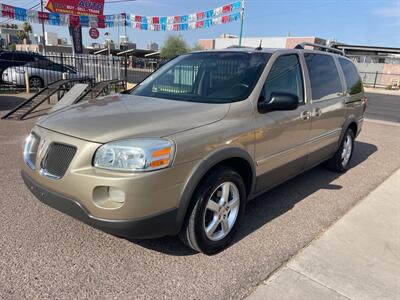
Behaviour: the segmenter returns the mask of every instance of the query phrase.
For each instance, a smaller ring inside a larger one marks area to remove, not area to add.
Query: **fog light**
[[[125,195],[124,191],[121,190],[117,188],[113,187],[109,187],[108,191],[110,200],[115,202],[118,203],[122,203],[122,205],[125,201]]]
[[[114,187],[102,186],[97,186],[93,191],[93,201],[98,207],[108,209],[116,209],[122,207],[125,202],[125,195],[124,191],[118,188]]]

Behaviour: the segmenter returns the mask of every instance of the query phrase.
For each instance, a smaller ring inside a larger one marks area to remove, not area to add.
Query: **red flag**
[[[38,15],[39,23],[46,23],[48,21],[49,17],[48,13],[44,12],[40,12],[39,10]]]
[[[223,5],[222,12],[223,14],[231,12],[232,8],[232,4],[228,4],[224,6]]]
[[[196,22],[196,28],[198,29],[199,28],[203,28],[204,26],[204,21],[205,20]]]
[[[228,15],[226,16],[222,16],[222,21],[221,19],[222,23],[229,23],[230,19],[230,16]]]
[[[205,12],[200,12],[196,13],[197,20],[201,20],[204,19],[205,14],[203,13]]]
[[[180,25],[178,24],[174,24],[173,27],[174,32],[175,31],[179,31],[180,27]]]
[[[180,23],[181,21],[181,17],[179,16],[175,16],[174,19],[174,23]]]
[[[107,27],[105,25],[105,16],[103,15],[99,15],[98,17],[97,15],[98,24],[98,28],[103,28]]]
[[[70,19],[70,25],[71,27],[75,27],[80,25],[80,17],[76,15],[70,15],[69,21]]]
[[[160,22],[160,21],[159,17],[153,17],[152,22],[153,20],[153,24],[159,24]]]
[[[15,11],[13,6],[3,4],[2,7],[2,16],[5,17],[9,18],[14,19],[15,15]]]

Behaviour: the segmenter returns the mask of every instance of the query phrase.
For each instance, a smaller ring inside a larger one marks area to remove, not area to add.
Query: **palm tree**
[[[27,22],[24,22],[22,25],[22,30],[20,30],[17,32],[17,36],[20,41],[20,43],[25,43],[29,42],[29,34],[32,33],[32,29],[31,25]]]

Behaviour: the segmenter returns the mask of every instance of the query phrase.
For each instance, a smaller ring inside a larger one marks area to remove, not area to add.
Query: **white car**
[[[63,73],[66,73],[66,78],[74,78],[87,77],[84,73],[80,72],[72,66],[58,64],[48,61],[43,62],[34,62],[21,66],[9,67],[3,72],[2,77],[3,82],[11,84],[18,86],[26,86],[25,77],[25,73],[29,74],[28,75],[29,81],[29,87],[42,87],[59,80],[63,79]]]

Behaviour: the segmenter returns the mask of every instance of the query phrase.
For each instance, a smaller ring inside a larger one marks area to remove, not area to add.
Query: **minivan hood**
[[[39,120],[37,125],[50,130],[94,142],[104,143],[115,140],[139,137],[161,137],[171,135],[175,133],[206,125],[220,120],[226,115],[229,109],[230,104],[212,104],[171,100],[124,94],[118,94],[77,104],[55,112]]]

